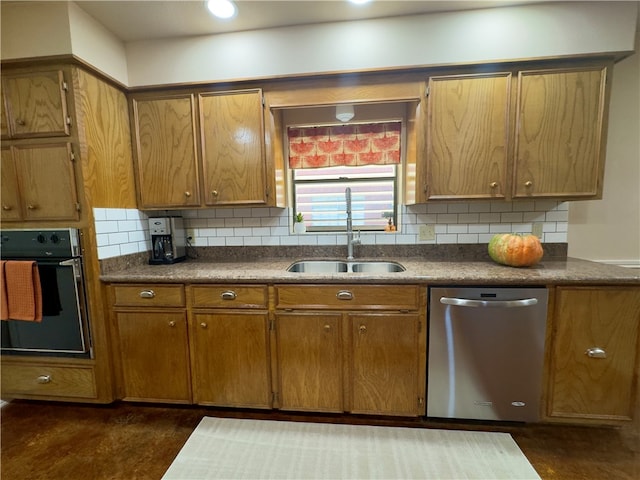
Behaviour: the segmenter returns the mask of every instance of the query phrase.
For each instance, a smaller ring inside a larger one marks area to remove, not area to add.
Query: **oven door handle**
[[[58,262],[57,263],[58,266],[66,266],[77,267],[78,265],[78,259],[74,258],[66,260],[65,260]]]

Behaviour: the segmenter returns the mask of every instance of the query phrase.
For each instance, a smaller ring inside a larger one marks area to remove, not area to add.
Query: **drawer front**
[[[2,394],[8,397],[19,395],[28,395],[85,398],[97,398],[94,373],[92,367],[73,367],[40,365],[2,365]]]
[[[155,307],[181,307],[185,306],[185,298],[184,287],[181,285],[141,285],[113,285],[115,306],[132,306]]]
[[[255,308],[266,309],[268,302],[267,286],[211,285],[195,285],[191,287],[192,297],[192,305],[196,308]]]
[[[356,309],[415,310],[419,308],[419,287],[412,285],[381,285],[377,286],[343,285],[328,286],[324,285],[281,285],[276,287],[276,308],[281,309],[307,308],[318,309]]]

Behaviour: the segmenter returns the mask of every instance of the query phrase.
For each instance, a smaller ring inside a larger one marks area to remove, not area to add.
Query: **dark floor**
[[[14,401],[1,409],[1,479],[6,480],[55,480],[160,479],[203,416],[219,416],[282,420],[391,425],[424,428],[446,428],[501,431],[510,433],[543,479],[596,479],[601,480],[640,479],[640,437],[633,428],[569,427],[553,425],[520,425],[452,422],[345,416],[291,415],[274,412],[243,411],[197,407],[157,406],[121,403],[104,406],[22,401]]]

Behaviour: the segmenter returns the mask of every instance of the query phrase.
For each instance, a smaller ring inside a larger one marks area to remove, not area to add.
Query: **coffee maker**
[[[149,262],[150,265],[167,264],[171,264],[185,260],[186,256],[186,251],[185,247],[186,239],[183,221],[181,217],[160,217],[156,218],[149,218],[149,226],[151,241],[151,256]]]

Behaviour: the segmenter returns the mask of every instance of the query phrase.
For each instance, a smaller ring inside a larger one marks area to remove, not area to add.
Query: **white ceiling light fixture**
[[[353,105],[336,105],[336,118],[342,122],[347,122],[351,120],[355,115],[355,113]]]
[[[228,19],[232,18],[236,15],[237,11],[236,6],[233,1],[229,0],[208,0],[206,3],[208,9],[212,14],[218,18],[223,19]]]
[[[348,0],[350,3],[358,5],[362,5],[370,2],[372,0]]]

